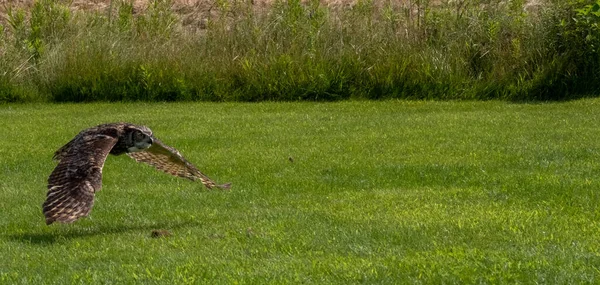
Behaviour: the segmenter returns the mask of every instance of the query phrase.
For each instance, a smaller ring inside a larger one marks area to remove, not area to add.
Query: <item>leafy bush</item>
[[[565,92],[572,93],[590,92],[597,93],[600,89],[600,42],[600,1],[578,0],[569,2],[566,14],[561,21],[558,27],[557,50],[558,55],[562,57],[564,61],[559,64],[561,75],[557,81],[561,83],[559,86],[551,86]]]

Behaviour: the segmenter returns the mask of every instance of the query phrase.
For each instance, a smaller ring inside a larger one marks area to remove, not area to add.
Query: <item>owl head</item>
[[[144,150],[150,147],[153,142],[152,137],[152,133],[150,129],[146,127],[138,127],[134,128],[127,129],[126,138],[126,144],[128,152],[139,152]]]

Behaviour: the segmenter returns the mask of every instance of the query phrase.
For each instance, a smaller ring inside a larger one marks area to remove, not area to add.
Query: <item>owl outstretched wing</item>
[[[157,169],[172,175],[189,179],[193,181],[200,180],[208,189],[219,188],[225,190],[230,189],[231,185],[230,183],[218,185],[211,179],[199,171],[194,165],[189,162],[175,149],[163,143],[155,137],[152,137],[153,143],[149,148],[143,151],[127,153],[128,156],[139,162],[143,162],[149,164]]]
[[[107,156],[118,140],[118,138],[102,134],[92,134],[88,134],[79,136],[57,151],[58,164],[48,179],[48,190],[46,200],[43,204],[43,210],[46,220],[46,224],[50,224],[56,221],[64,223],[70,223],[89,214],[93,205],[95,192],[100,190],[102,186],[102,169]]]

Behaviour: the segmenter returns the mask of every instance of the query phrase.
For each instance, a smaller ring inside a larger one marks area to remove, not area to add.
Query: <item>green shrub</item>
[[[563,89],[567,92],[571,93],[588,92],[596,92],[600,91],[600,46],[600,1],[578,0],[576,1],[570,1],[565,18],[559,25],[558,51],[565,60],[563,63],[562,70],[563,77],[561,78]]]

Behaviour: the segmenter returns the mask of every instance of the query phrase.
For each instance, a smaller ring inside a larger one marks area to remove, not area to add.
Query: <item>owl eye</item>
[[[146,135],[140,132],[135,132],[134,134],[136,142],[137,141],[143,140],[146,136]]]

